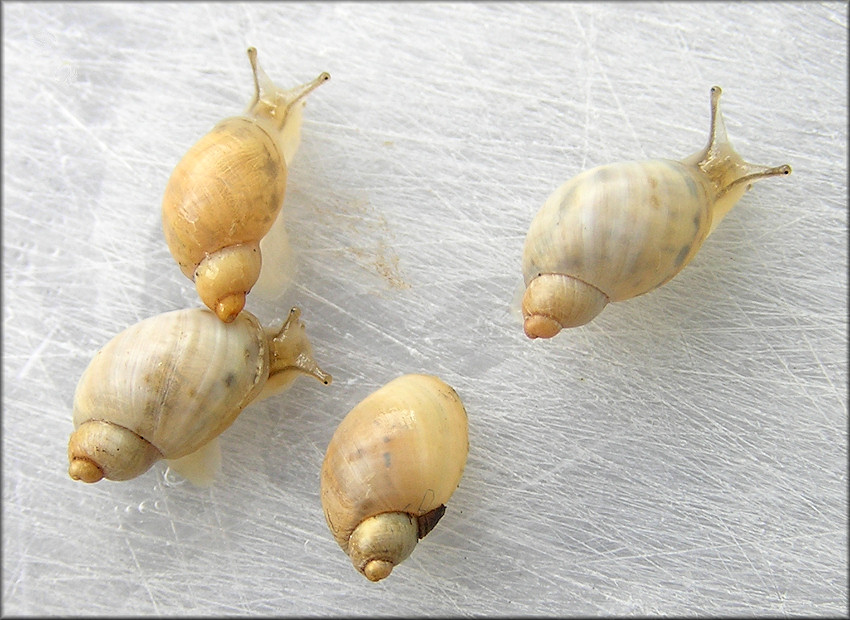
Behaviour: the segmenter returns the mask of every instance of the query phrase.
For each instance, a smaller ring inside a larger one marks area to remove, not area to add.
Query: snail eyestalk
[[[720,97],[723,91],[718,85],[711,88],[711,116],[708,146],[682,161],[686,164],[698,167],[710,179],[714,192],[710,234],[723,218],[732,208],[755,181],[765,178],[790,174],[791,170],[790,165],[768,166],[753,164],[744,160],[735,150],[728,137],[720,107]]]
[[[734,180],[732,183],[725,187],[718,193],[717,198],[721,197],[732,188],[740,184],[745,184],[750,185],[754,182],[761,179],[776,176],[788,175],[792,171],[791,166],[787,164],[775,167],[770,167],[747,164],[751,171],[747,174]]]
[[[287,163],[291,162],[300,142],[301,112],[304,98],[311,92],[330,78],[328,73],[324,72],[311,81],[288,90],[281,89],[270,79],[259,64],[256,49],[250,46],[248,53],[252,69],[255,88],[255,95],[246,110],[246,115],[268,122],[278,136],[282,153]]]
[[[265,329],[269,342],[269,376],[265,386],[258,399],[264,399],[283,390],[300,374],[309,374],[326,385],[332,383],[332,376],[321,369],[313,357],[312,347],[306,333],[305,325],[300,320],[300,309],[293,307],[283,325],[279,330]]]

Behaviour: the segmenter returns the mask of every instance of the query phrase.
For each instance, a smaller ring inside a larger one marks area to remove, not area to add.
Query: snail
[[[467,415],[457,393],[440,379],[432,375],[406,374],[393,380],[365,398],[348,413],[336,429],[328,446],[321,470],[321,499],[327,524],[340,547],[349,555],[356,569],[371,581],[378,581],[388,576],[394,567],[410,555],[419,540],[430,531],[444,514],[446,503],[459,483],[468,455]]]
[[[298,308],[293,308],[281,328],[262,327],[257,317],[245,310],[232,323],[223,323],[205,307],[168,312],[144,320],[122,331],[96,353],[79,380],[74,397],[73,414],[74,429],[68,444],[69,474],[72,479],[93,483],[105,478],[117,481],[132,479],[148,470],[158,459],[167,459],[169,466],[201,486],[210,483],[212,473],[204,469],[207,464],[214,469],[219,458],[217,437],[226,430],[248,404],[281,392],[301,373],[306,373],[329,385],[332,379],[315,363]]]
[[[695,255],[703,242],[754,182],[762,178],[790,174],[791,166],[766,167],[745,162],[729,142],[719,106],[721,87],[711,88],[711,120],[708,146],[681,161],[661,159],[603,165],[581,173],[552,192],[531,223],[525,241],[522,264],[525,287],[522,304],[525,334],[531,338],[552,338],[563,328],[580,326],[594,319],[609,302],[626,300],[651,291],[673,278]]]
[[[250,47],[248,53],[254,77],[255,95],[243,115],[222,120],[186,153],[174,169],[166,187],[162,205],[163,230],[169,250],[185,275],[194,281],[201,300],[224,322],[231,322],[244,307],[247,294],[259,277],[262,264],[260,243],[280,215],[287,182],[287,169],[300,143],[300,130],[305,96],[329,78],[329,74],[323,73],[310,82],[286,91],[276,87],[258,64],[256,48]]]

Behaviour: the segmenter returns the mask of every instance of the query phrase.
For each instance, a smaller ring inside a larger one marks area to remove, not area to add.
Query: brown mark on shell
[[[424,538],[436,525],[445,513],[446,507],[445,505],[441,505],[431,511],[416,518],[417,526],[417,534],[419,539]]]

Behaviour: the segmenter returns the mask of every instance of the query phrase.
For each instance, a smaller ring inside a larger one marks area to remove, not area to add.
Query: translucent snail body
[[[368,396],[351,410],[337,428],[328,446],[321,471],[321,499],[327,523],[338,544],[350,557],[354,567],[371,581],[377,581],[389,575],[393,568],[410,555],[419,540],[434,527],[445,511],[445,505],[459,483],[468,455],[468,437],[466,412],[456,392],[437,377],[418,374],[400,376]]]
[[[119,333],[95,355],[78,382],[74,398],[73,421],[75,429],[68,442],[69,475],[74,479],[93,483],[101,479],[127,480],[146,472],[158,459],[166,459],[180,472],[180,459],[196,454],[214,458],[218,454],[204,449],[228,427],[249,403],[285,389],[299,374],[307,373],[328,384],[332,379],[315,364],[298,308],[294,308],[280,330],[264,329],[255,316],[246,311],[227,325],[206,309],[198,308],[170,312],[148,318]]]
[[[287,182],[287,168],[299,144],[304,97],[330,77],[322,72],[315,80],[287,91],[278,89],[258,64],[256,50],[250,47],[248,51],[254,76],[255,95],[244,114],[221,121],[188,151],[174,169],[166,188],[162,206],[163,229],[169,249],[185,275],[194,281],[201,300],[224,322],[232,321],[244,307],[246,296],[259,277],[262,264],[260,242],[272,227],[281,210]]]
[[[767,167],[747,163],[735,152],[728,139],[719,106],[720,87],[711,88],[711,126],[708,146],[682,161],[658,160],[614,163],[585,171],[561,186],[549,197],[530,225],[525,242],[522,266],[526,288],[522,302],[525,334],[531,338],[552,338],[563,328],[584,325],[598,315],[608,303],[625,300],[651,291],[673,278],[695,255],[704,241],[726,214],[757,179],[791,173],[791,166]]]

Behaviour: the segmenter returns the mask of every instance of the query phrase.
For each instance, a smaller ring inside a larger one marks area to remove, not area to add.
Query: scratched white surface
[[[847,5],[806,3],[131,4],[3,4],[3,611],[7,614],[285,614],[833,615],[847,613]],[[289,87],[327,70],[333,79],[310,96],[284,209],[295,260],[292,284],[276,300],[251,294],[248,307],[266,322],[299,305],[320,364],[335,377],[330,387],[300,378],[289,392],[248,408],[222,437],[224,465],[213,488],[193,488],[159,464],[133,482],[86,485],[68,479],[66,453],[75,383],[96,350],[128,325],[161,312],[198,305],[195,290],[172,261],[161,235],[160,201],[169,174],[183,153],[219,119],[241,112],[251,97],[247,46],[256,45],[268,75]],[[745,196],[679,277],[651,294],[607,308],[595,322],[546,341],[528,341],[512,308],[526,227],[552,189],[587,167],[627,159],[686,156],[705,145],[710,86],[724,87],[723,106],[731,140],[745,158],[761,164],[792,164],[792,176],[762,181]],[[386,581],[373,585],[356,573],[325,526],[317,487],[325,447],[342,416],[369,392],[404,372],[434,372],[457,389],[469,410],[471,447],[467,469],[441,523]]]

